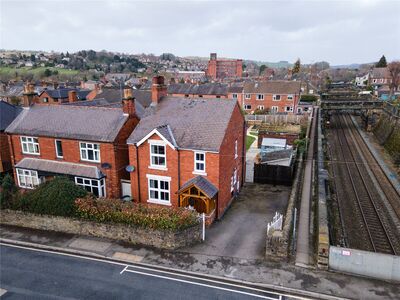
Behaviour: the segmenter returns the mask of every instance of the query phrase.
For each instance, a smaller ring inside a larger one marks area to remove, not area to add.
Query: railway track
[[[367,169],[368,165],[361,162],[366,159],[363,159],[361,150],[358,150],[358,145],[355,136],[351,131],[343,116],[333,116],[333,122],[336,127],[336,138],[339,144],[340,159],[342,163],[341,167],[347,175],[348,180],[346,183],[352,187],[348,189],[353,194],[351,198],[356,199],[358,209],[360,213],[364,227],[369,238],[370,247],[376,252],[391,254],[396,254],[395,248],[392,243],[386,227],[379,213],[379,209],[375,201],[379,196],[370,177]]]

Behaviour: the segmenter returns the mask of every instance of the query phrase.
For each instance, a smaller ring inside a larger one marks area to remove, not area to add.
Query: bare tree
[[[400,61],[394,61],[389,64],[388,63],[388,68],[391,80],[390,87],[390,98],[391,98],[395,91],[399,88],[400,82]]]

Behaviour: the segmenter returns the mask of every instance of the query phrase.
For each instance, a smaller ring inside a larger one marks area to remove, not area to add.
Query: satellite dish
[[[128,172],[132,172],[136,169],[134,168],[136,167],[129,165],[125,167],[125,170]]]
[[[111,168],[111,164],[107,163],[102,163],[101,166],[101,168],[106,169],[110,169]]]

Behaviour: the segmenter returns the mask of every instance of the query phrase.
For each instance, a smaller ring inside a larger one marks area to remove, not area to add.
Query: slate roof
[[[301,81],[268,81],[266,82],[246,82],[244,85],[244,93],[255,93],[276,94],[298,94],[301,90]]]
[[[17,168],[21,168],[26,169],[35,170],[57,174],[79,176],[98,179],[103,178],[105,175],[95,166],[91,166],[80,164],[65,162],[61,162],[49,160],[32,158],[24,158],[14,166]]]
[[[172,84],[168,86],[168,94],[178,94],[201,95],[227,95],[228,91],[228,85],[224,84],[217,83],[195,84],[191,84],[175,83],[177,84]]]
[[[372,72],[371,73],[371,78],[390,78],[390,74],[388,69],[387,67],[383,67],[381,68],[373,68]]]
[[[177,194],[185,190],[189,187],[193,185],[195,186],[204,193],[207,197],[212,198],[218,193],[218,189],[208,180],[204,177],[200,176],[198,176],[189,180],[185,183],[182,185],[181,189],[177,191]]]
[[[234,109],[238,102],[230,99],[213,99],[189,98],[166,96],[155,106],[149,106],[146,110],[139,123],[131,135],[128,139],[128,144],[133,144],[137,143],[153,130],[162,126],[168,125],[178,147],[188,149],[211,151],[218,152],[225,135],[225,132],[232,115]]]
[[[113,142],[117,136],[120,130],[128,118],[121,109],[94,107],[88,107],[61,105],[51,105],[49,106],[35,105],[31,107],[23,110],[13,122],[7,127],[6,132],[14,134],[23,134],[35,136],[43,136],[72,139],[105,142]]]
[[[10,124],[18,115],[22,110],[22,108],[17,106],[15,106],[4,101],[0,101],[0,131],[4,131]]]
[[[121,90],[119,89],[103,89],[102,92],[96,95],[93,100],[97,100],[101,99],[104,100],[110,104],[113,103],[121,103],[123,96],[123,91],[121,95]],[[132,90],[133,96],[138,102],[145,108],[149,106],[151,103],[151,91],[139,90],[134,89]]]
[[[42,91],[42,93],[45,92],[51,97],[55,99],[63,99],[68,98],[68,92],[71,91],[76,91],[78,100],[85,100],[87,96],[91,91],[89,90],[81,90],[73,88],[59,88],[57,89],[47,89]]]

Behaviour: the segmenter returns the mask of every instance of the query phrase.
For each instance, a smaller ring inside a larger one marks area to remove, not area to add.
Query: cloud
[[[358,0],[315,1],[310,0],[256,1],[105,1],[38,1],[2,0],[0,10],[0,40],[1,48],[16,49],[75,51],[83,49],[106,50],[134,53],[156,53],[171,52],[182,56],[191,55],[208,56],[209,52],[218,52],[219,56],[270,61],[288,60],[293,61],[298,57],[307,62],[326,60],[334,64],[375,61],[384,53],[389,60],[400,57],[400,19],[397,14],[400,9],[400,1]]]

